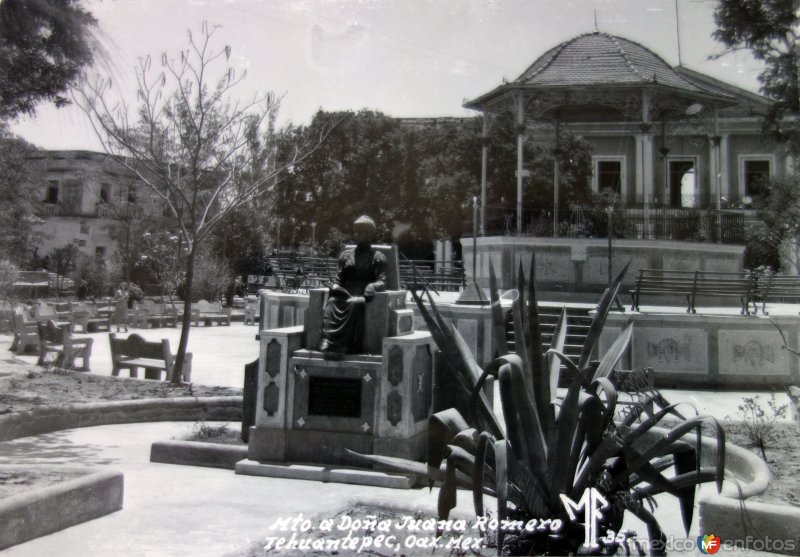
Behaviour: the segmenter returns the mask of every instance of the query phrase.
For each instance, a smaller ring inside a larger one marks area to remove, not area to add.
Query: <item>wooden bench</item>
[[[39,344],[38,328],[37,321],[31,318],[28,312],[25,308],[19,306],[12,309],[12,315],[14,327],[14,338],[10,350],[18,354],[23,354],[29,346],[37,348]]]
[[[170,380],[174,367],[174,356],[170,350],[169,341],[165,339],[151,342],[146,340],[137,334],[132,334],[126,339],[119,338],[113,333],[109,333],[112,361],[112,376],[119,376],[121,369],[128,369],[130,377],[138,377],[138,368],[145,368],[145,379],[161,380],[161,371],[165,372],[165,379]],[[182,380],[187,383],[191,382],[192,354],[187,352],[182,373]]]
[[[769,302],[797,302],[800,298],[800,276],[794,276],[778,275],[770,273],[761,276],[757,276],[757,286],[754,301],[754,307],[756,302],[761,302],[761,306],[763,315],[768,315],[765,305]]]
[[[101,328],[110,331],[110,319],[107,317],[101,317],[98,313],[96,305],[90,302],[75,302],[70,304],[70,318],[71,328],[74,333],[76,326],[82,327],[82,332],[86,333],[99,331]]]
[[[629,291],[632,299],[631,311],[638,311],[640,307],[640,298],[641,294],[654,295],[679,295],[685,297],[687,304],[687,313],[696,313],[696,306],[698,295],[714,297],[734,297],[739,300],[741,307],[741,312],[744,316],[749,314],[749,304],[755,294],[756,282],[754,276],[741,273],[733,273],[671,270],[647,269],[640,269],[635,279],[634,288]]]
[[[72,338],[69,326],[59,326],[55,321],[51,320],[45,323],[38,322],[39,348],[39,358],[37,364],[43,366],[49,365],[48,356],[50,353],[57,355],[54,362],[59,368],[76,369],[80,371],[89,371],[90,359],[92,349],[93,339],[89,338]],[[79,369],[74,367],[76,358],[82,358],[82,365]]]
[[[207,327],[215,322],[219,325],[223,325],[230,326],[231,322],[231,308],[223,308],[220,302],[209,302],[205,300],[201,300],[195,304],[192,304],[192,318],[196,327],[198,326],[201,319]]]
[[[696,313],[696,299],[698,295],[705,295],[717,297],[730,297],[739,299],[742,315],[749,315],[749,303],[755,298],[757,284],[755,276],[751,274],[739,273],[705,272],[695,271],[696,276],[690,304],[691,313]]]

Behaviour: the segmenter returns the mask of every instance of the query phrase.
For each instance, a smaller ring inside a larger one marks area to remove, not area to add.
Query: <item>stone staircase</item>
[[[589,308],[567,306],[567,334],[564,348],[564,352],[576,365],[589,330],[592,319]],[[542,353],[546,352],[550,348],[556,325],[563,306],[539,305],[540,324],[542,339]],[[506,332],[509,351],[514,352],[515,348],[513,318],[513,313],[509,311],[506,320]]]

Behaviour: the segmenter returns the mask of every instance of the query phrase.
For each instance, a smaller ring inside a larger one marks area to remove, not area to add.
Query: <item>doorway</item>
[[[679,208],[695,208],[699,207],[699,196],[696,163],[694,159],[668,159],[668,170],[667,168],[668,180],[667,189],[669,197],[669,206]]]

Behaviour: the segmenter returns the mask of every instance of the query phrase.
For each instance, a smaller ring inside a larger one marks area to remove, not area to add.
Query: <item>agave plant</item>
[[[481,370],[459,332],[442,317],[429,293],[427,307],[416,293],[411,293],[452,375],[463,390],[465,413],[452,408],[435,413],[429,420],[427,466],[405,460],[374,455],[360,455],[374,463],[416,473],[426,472],[430,482],[441,481],[438,504],[439,519],[446,519],[455,506],[458,486],[472,488],[476,517],[485,516],[484,495],[496,498],[496,534],[498,553],[521,555],[614,554],[627,540],[614,534],[605,540],[587,539],[589,517],[576,515],[565,501],[580,501],[585,493],[596,493],[608,505],[592,517],[594,533],[620,533],[626,510],[647,524],[651,554],[663,554],[666,538],[652,511],[654,494],[668,493],[677,498],[687,533],[692,520],[696,487],[699,483],[715,481],[720,490],[724,472],[724,431],[713,417],[699,416],[685,418],[653,389],[624,413],[617,412],[618,390],[611,375],[631,340],[631,324],[626,327],[598,362],[591,360],[610,308],[626,272],[627,265],[599,302],[577,364],[563,353],[567,330],[565,312],[561,313],[549,351],[542,355],[542,338],[534,281],[535,263],[533,259],[527,285],[521,266],[518,277],[518,297],[513,303],[515,353],[509,352],[494,270],[490,268],[490,289],[494,339],[498,357]],[[714,467],[701,467],[700,433],[703,424],[710,424],[717,434],[716,458]],[[502,525],[531,519],[556,521],[564,527],[555,533],[550,529],[517,529],[510,532]],[[497,381],[502,405],[503,424],[498,418],[483,390],[489,377]],[[558,397],[559,378],[569,385],[562,399]],[[658,428],[669,415],[673,420],[668,429]]]

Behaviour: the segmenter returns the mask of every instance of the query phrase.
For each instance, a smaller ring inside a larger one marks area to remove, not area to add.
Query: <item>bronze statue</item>
[[[356,246],[346,250],[339,256],[337,277],[330,288],[329,295],[323,314],[323,338],[320,348],[328,359],[340,358],[344,353],[359,353],[363,351],[365,304],[371,302],[376,292],[384,292],[387,261],[384,255],[370,246],[377,234],[377,229],[373,220],[366,216],[360,216],[354,223]]]

